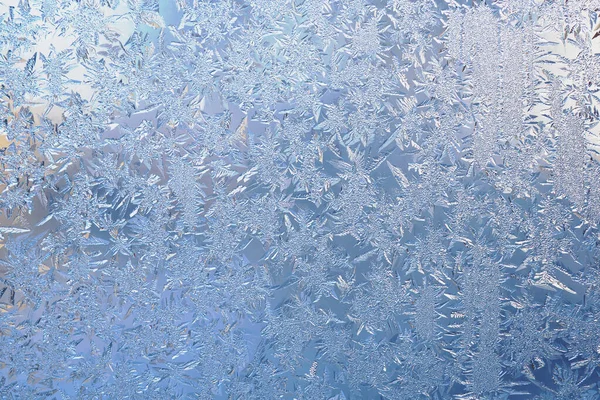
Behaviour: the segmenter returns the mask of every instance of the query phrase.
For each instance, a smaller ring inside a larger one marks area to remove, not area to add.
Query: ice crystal
[[[448,0],[8,0],[0,3],[0,393],[2,399],[144,399],[148,398],[257,399],[600,399],[600,259],[599,2],[590,0],[511,0],[476,2]]]

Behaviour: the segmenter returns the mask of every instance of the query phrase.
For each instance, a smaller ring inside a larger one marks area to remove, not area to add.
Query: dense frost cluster
[[[598,127],[600,76],[600,0],[513,0],[493,1],[391,0],[5,0],[0,3],[0,393],[2,399],[477,399],[600,399],[600,135]]]

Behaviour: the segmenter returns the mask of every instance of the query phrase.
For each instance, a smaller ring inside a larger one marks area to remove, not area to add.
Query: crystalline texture
[[[0,10],[0,398],[13,399],[443,399],[598,399],[600,365],[600,241],[599,2],[594,0],[506,0],[490,2],[443,0],[4,0]]]

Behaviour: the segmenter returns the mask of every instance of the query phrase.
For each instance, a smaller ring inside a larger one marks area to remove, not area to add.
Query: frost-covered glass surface
[[[600,85],[600,0],[518,0],[462,2],[435,0],[3,0],[0,5],[0,393],[1,399],[599,399],[600,347],[600,143],[598,96]]]

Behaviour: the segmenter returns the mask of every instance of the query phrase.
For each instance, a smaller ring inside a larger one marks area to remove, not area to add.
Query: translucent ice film
[[[600,395],[600,0],[0,0],[0,399],[433,400],[598,400]]]

